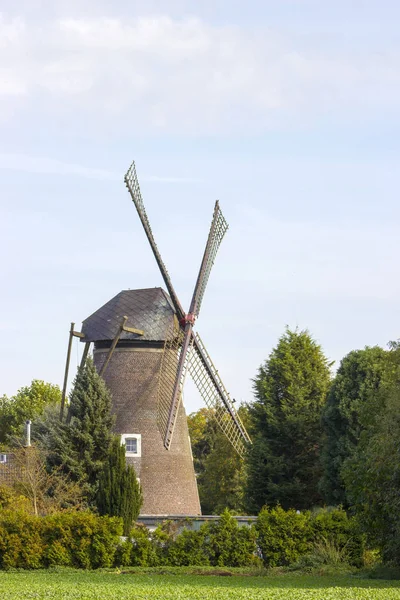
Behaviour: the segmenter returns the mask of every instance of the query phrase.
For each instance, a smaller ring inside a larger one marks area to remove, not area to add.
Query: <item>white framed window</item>
[[[0,454],[0,463],[7,463],[7,454]]]
[[[133,434],[121,434],[121,445],[125,443],[126,449],[125,455],[128,457],[141,457],[141,434],[131,433]]]

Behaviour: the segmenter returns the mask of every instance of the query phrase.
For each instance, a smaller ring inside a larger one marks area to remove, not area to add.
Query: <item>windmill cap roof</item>
[[[115,338],[124,316],[128,317],[125,326],[145,331],[143,336],[123,331],[119,339],[124,340],[164,341],[173,330],[175,311],[168,295],[161,287],[152,288],[133,290],[123,290],[82,322],[82,331],[84,335],[83,342],[89,342],[111,340]]]

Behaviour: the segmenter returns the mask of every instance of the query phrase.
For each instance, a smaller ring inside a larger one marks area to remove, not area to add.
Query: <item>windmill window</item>
[[[127,452],[131,452],[135,454],[137,454],[137,438],[128,438],[125,440],[126,450]]]
[[[121,434],[121,444],[125,444],[125,455],[128,457],[141,457],[141,435],[133,433],[131,434]]]

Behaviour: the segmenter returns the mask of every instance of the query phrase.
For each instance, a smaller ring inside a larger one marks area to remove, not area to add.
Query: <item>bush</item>
[[[4,569],[15,568],[23,568],[30,569],[41,568],[45,549],[42,536],[42,521],[37,517],[29,515],[23,512],[19,512],[3,511],[0,515],[0,567]]]
[[[279,506],[272,508],[263,508],[259,514],[257,520],[255,527],[257,532],[257,542],[262,554],[262,558],[265,566],[271,567],[289,565],[296,562],[300,557],[311,550],[311,546],[312,534],[310,524],[310,512],[298,513],[293,509],[286,511]]]
[[[32,516],[22,512],[3,511],[0,515],[0,567],[4,569],[11,568],[38,568],[57,565],[81,568],[91,568],[108,567],[113,564],[115,554],[122,530],[122,521],[116,518],[100,517],[90,512],[71,512],[59,513],[44,517]]]
[[[130,565],[135,566],[157,566],[162,563],[161,558],[162,544],[157,542],[157,533],[150,534],[149,530],[145,526],[137,524],[132,530],[129,539],[129,543],[131,544]]]
[[[201,530],[206,537],[205,551],[207,552],[211,566],[227,566],[236,567],[256,565],[258,562],[257,555],[256,536],[254,528],[245,526],[240,527],[228,510],[225,510],[218,521],[206,524],[202,526]]]
[[[184,529],[168,547],[166,554],[166,564],[173,566],[206,566],[210,564],[207,552],[206,528],[202,527],[199,531]]]
[[[311,521],[311,530],[313,539],[316,543],[320,543],[327,548],[335,548],[339,555],[346,556],[346,560],[351,566],[361,567],[363,564],[363,557],[365,549],[365,538],[360,532],[355,518],[349,518],[344,510],[340,509],[322,509],[313,514]]]
[[[116,550],[122,530],[122,520],[114,517],[101,517],[89,512],[67,512],[52,515],[43,519],[45,525],[44,536],[46,547],[45,557],[46,566],[59,565],[72,566],[78,568],[89,568],[110,567],[113,563]]]

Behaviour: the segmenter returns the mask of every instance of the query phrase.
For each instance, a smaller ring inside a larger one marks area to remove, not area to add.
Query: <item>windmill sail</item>
[[[185,314],[174,289],[169,275],[165,265],[162,259],[154,238],[152,231],[147,215],[142,197],[136,171],[135,164],[133,161],[124,178],[127,187],[136,208],[152,250],[155,257],[173,304],[177,313],[179,319],[183,318]]]
[[[193,296],[191,306],[189,312],[197,317],[199,313],[202,301],[212,267],[214,263],[217,252],[224,236],[228,228],[228,225],[219,206],[218,200],[215,205],[214,214],[204,254]]]
[[[237,452],[243,457],[246,450],[246,444],[252,442],[238,414],[235,409],[229,394],[226,389],[199,335],[197,333],[193,335],[193,349],[190,355],[188,363],[188,370],[207,407],[214,411],[214,416],[219,426]]]
[[[164,349],[158,383],[157,400],[157,424],[164,442],[164,446],[169,449],[171,442],[176,417],[179,407],[179,402],[175,402],[173,416],[173,420],[171,420],[171,400],[174,396],[174,391],[177,384],[179,393],[175,396],[180,400],[183,386],[187,371],[188,361],[185,360],[181,362],[181,358],[184,345],[185,333],[181,328],[176,320],[174,331],[172,335],[165,342]],[[190,339],[187,354],[191,353],[192,339]],[[182,363],[182,369],[179,368]]]

